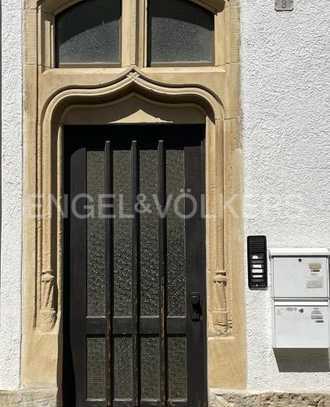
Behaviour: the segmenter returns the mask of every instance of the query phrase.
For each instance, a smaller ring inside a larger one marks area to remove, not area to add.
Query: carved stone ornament
[[[53,270],[47,270],[42,272],[41,279],[41,299],[40,320],[40,324],[39,326],[41,330],[46,332],[51,330],[54,326],[56,322],[57,316],[55,301],[56,279]]]
[[[228,279],[226,271],[219,271],[215,273],[214,279],[215,287],[216,302],[218,305],[217,309],[214,310],[213,317],[214,328],[220,335],[225,336],[229,334],[231,330],[231,323],[229,319],[229,314],[227,297]]]

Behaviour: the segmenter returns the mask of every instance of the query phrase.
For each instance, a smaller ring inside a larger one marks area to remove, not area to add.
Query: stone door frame
[[[120,68],[54,68],[53,41],[55,15],[73,2],[62,0],[26,0],[24,12],[25,22],[24,101],[24,163],[23,276],[24,283],[23,306],[22,385],[30,389],[45,388],[60,400],[62,357],[62,247],[63,231],[61,206],[48,205],[50,196],[63,203],[62,180],[63,125],[67,123],[82,123],[87,111],[97,122],[108,123],[116,120],[111,115],[123,100],[132,99],[141,112],[130,117],[141,122],[159,120],[191,123],[202,120],[206,123],[206,191],[207,213],[206,231],[208,314],[208,376],[209,388],[245,388],[246,376],[243,260],[244,250],[242,224],[242,165],[239,120],[239,63],[238,44],[239,32],[238,5],[236,1],[208,0],[197,2],[215,11],[216,65],[211,67],[173,67],[151,68],[145,66],[143,53],[132,50],[143,48],[144,40],[136,48],[137,34],[131,33]],[[126,7],[129,0],[123,0],[123,27],[130,27],[133,19],[139,18],[139,24],[144,21],[143,8]],[[119,113],[118,120],[130,120]]]

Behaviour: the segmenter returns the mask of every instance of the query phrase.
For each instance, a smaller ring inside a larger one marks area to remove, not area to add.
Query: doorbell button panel
[[[268,285],[267,264],[267,242],[265,236],[249,236],[247,240],[248,260],[248,282],[250,290],[266,289]]]

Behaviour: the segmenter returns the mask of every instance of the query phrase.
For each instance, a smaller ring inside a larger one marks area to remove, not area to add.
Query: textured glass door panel
[[[89,198],[80,201],[80,207],[93,215],[79,220],[70,210],[69,246],[65,257],[70,259],[69,280],[64,282],[68,290],[65,315],[69,315],[66,326],[70,325],[69,344],[64,362],[67,373],[65,377],[66,390],[73,393],[65,403],[71,406],[75,404],[88,407],[105,406],[159,406],[176,405],[194,407],[204,405],[206,398],[206,382],[204,325],[206,318],[203,241],[203,230],[200,215],[184,219],[189,202],[182,193],[186,190],[197,198],[202,195],[201,142],[196,133],[201,134],[202,126],[175,126],[165,125],[141,126],[116,125],[82,129],[78,127],[75,133],[78,137],[65,137],[66,142],[75,143],[69,145],[70,165],[68,192],[71,198],[81,194],[89,194]],[[190,299],[193,293],[201,297],[200,320],[191,320]],[[103,206],[97,204],[105,200],[104,193],[113,195],[107,201],[110,218],[100,217]],[[165,210],[165,218],[160,218],[161,210]]]
[[[184,316],[186,313],[186,303],[185,299],[186,295],[185,257],[185,234],[184,219],[180,215],[184,214],[184,200],[179,198],[185,184],[184,177],[184,154],[183,150],[168,150],[166,153],[166,189],[168,202],[172,202],[170,204],[167,219],[167,271],[168,315],[173,316]]]
[[[149,17],[148,21],[149,27],[149,64],[166,63],[203,63],[211,64],[213,61],[214,47],[214,15],[207,10],[187,0],[173,0],[169,1],[149,0]]]
[[[58,65],[67,64],[108,63],[119,63],[120,59],[120,30],[121,0],[87,0],[74,5],[57,16],[56,23],[56,31],[57,61]]]
[[[87,151],[87,188],[88,200],[87,241],[87,306],[88,316],[105,316],[105,225],[104,221],[97,211],[99,198],[104,192],[104,155],[103,151]]]
[[[159,219],[154,200],[157,198],[158,188],[158,179],[157,175],[158,169],[158,154],[157,150],[140,150],[140,192],[141,196],[140,231],[140,265],[141,309],[141,316],[159,315],[159,252],[158,229],[158,219]]]
[[[113,340],[113,383],[114,399],[132,399],[133,395],[133,354],[132,337],[115,337]]]
[[[187,399],[187,352],[186,337],[168,337],[168,388],[169,397],[171,400],[178,399]]]
[[[160,342],[158,337],[141,337],[141,399],[144,400],[150,399],[157,400],[161,399],[160,398]]]
[[[87,338],[87,399],[98,399],[102,400],[105,399],[106,393],[106,376],[105,372],[106,354],[106,346],[104,338]]]
[[[114,203],[113,242],[113,278],[114,316],[132,316],[132,219],[132,215],[131,170],[131,153],[127,150],[115,150],[113,153],[113,183]]]

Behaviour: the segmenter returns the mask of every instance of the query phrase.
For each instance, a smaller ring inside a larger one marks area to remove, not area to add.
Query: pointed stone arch
[[[99,86],[64,87],[50,96],[41,115],[41,124],[38,144],[42,153],[37,156],[38,179],[42,181],[38,184],[37,197],[56,197],[57,202],[62,200],[61,193],[58,189],[58,182],[61,171],[61,157],[59,157],[61,130],[66,111],[71,106],[89,105],[98,106],[110,103],[130,94],[137,94],[143,96],[152,103],[158,102],[179,108],[188,104],[197,106],[203,111],[208,123],[208,128],[206,136],[209,143],[223,145],[223,109],[221,101],[213,92],[200,86],[189,85],[179,86],[163,84],[149,79],[135,68],[131,68],[110,82]],[[58,229],[60,223],[59,214],[52,205],[44,205],[41,201],[38,216],[41,220],[38,228],[39,234],[36,239],[40,241],[39,266],[40,298],[36,298],[39,306],[36,310],[36,327],[44,332],[50,332],[55,327],[59,307],[57,291],[59,285],[57,279],[59,272],[56,268],[62,268],[58,264],[58,248],[63,245],[59,240],[62,234]],[[227,330],[228,321],[218,322],[223,325],[222,329]],[[222,290],[219,295],[226,296],[226,290]],[[216,174],[216,169],[211,169],[211,176]],[[226,305],[226,298],[219,301]],[[222,281],[226,282],[226,277],[224,273]],[[212,148],[209,155],[215,154]],[[225,315],[228,311],[223,309]]]

